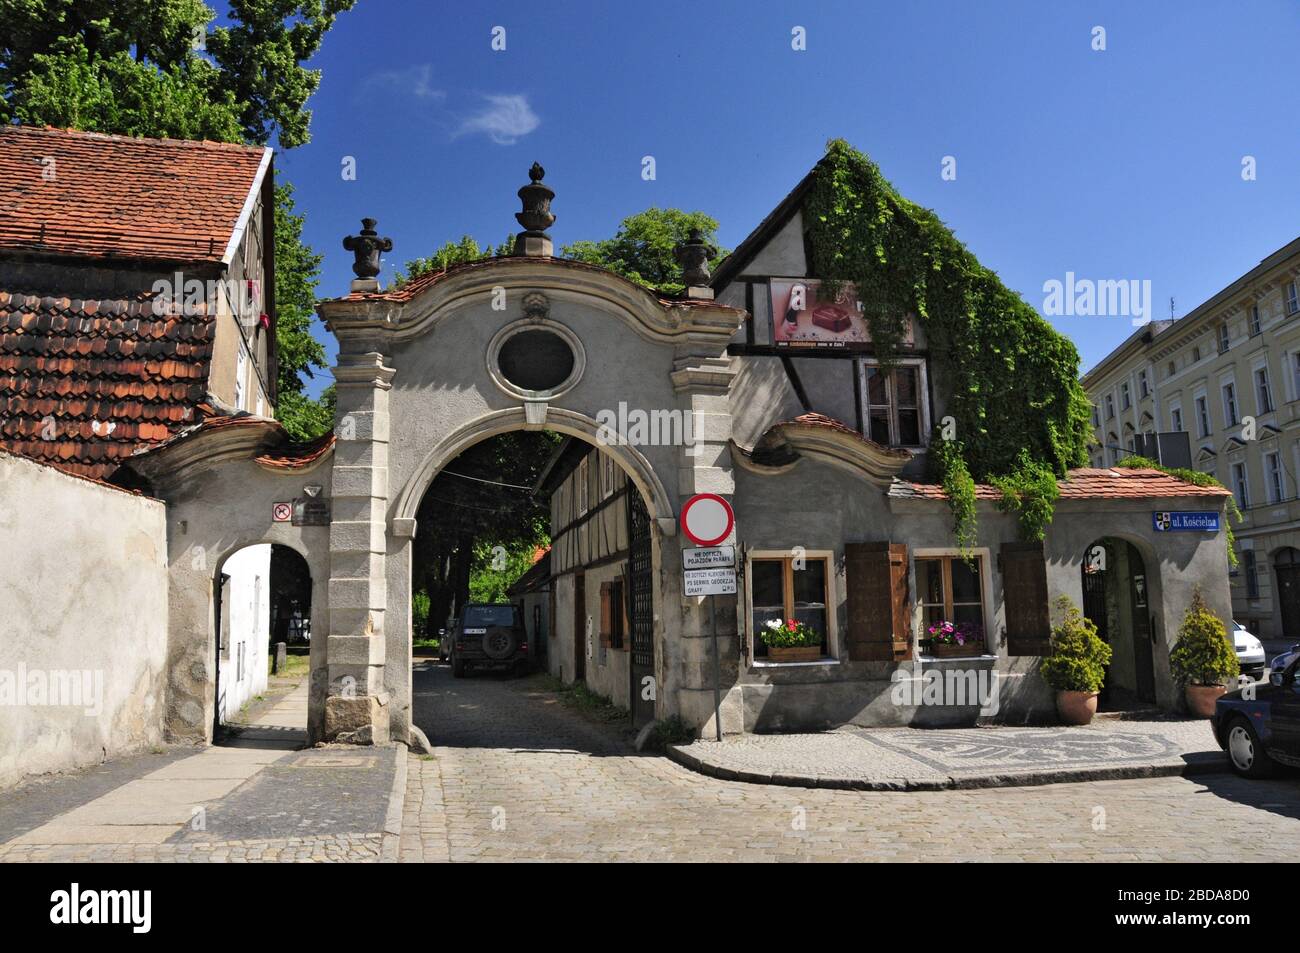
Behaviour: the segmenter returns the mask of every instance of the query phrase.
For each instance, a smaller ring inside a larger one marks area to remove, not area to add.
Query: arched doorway
[[[1285,547],[1276,551],[1271,558],[1272,565],[1275,572],[1280,618],[1282,628],[1281,635],[1289,639],[1300,633],[1300,551],[1292,547]]]
[[[1087,547],[1081,569],[1084,613],[1097,626],[1099,635],[1112,647],[1112,658],[1099,702],[1103,709],[1115,710],[1156,703],[1156,688],[1153,634],[1154,628],[1151,612],[1150,585],[1145,561],[1138,549],[1126,540],[1114,537],[1102,537]]]
[[[249,707],[268,694],[277,643],[286,642],[286,667],[276,672],[281,678],[297,676],[305,683],[309,676],[308,656],[311,637],[312,577],[306,558],[290,546],[263,542],[243,546],[228,554],[221,562],[214,581],[213,604],[215,638],[213,731],[216,738],[224,727],[243,721]],[[302,724],[285,725],[281,727],[306,730],[305,719]]]
[[[432,474],[418,506],[410,559],[413,639],[442,628],[451,642],[447,669],[433,679],[433,660],[413,663],[412,679],[418,700],[434,685],[470,698],[474,689],[451,680],[494,672],[543,671],[568,684],[577,682],[628,711],[635,726],[655,718],[655,532],[649,509],[633,477],[601,443],[550,431],[515,430],[493,435],[467,447]],[[470,618],[510,612],[525,631],[508,659],[486,658],[475,640],[481,626]],[[428,709],[417,701],[411,717],[418,724]],[[437,725],[423,726],[437,744]]]

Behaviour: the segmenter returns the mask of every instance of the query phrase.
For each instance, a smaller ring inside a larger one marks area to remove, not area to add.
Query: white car
[[[1261,641],[1247,630],[1245,626],[1234,620],[1232,633],[1234,649],[1238,658],[1242,674],[1246,675],[1257,680],[1263,677],[1265,666],[1265,651]]]

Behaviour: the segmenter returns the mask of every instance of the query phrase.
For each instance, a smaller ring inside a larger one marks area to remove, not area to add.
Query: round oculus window
[[[552,391],[567,382],[574,370],[575,357],[571,346],[564,338],[552,331],[544,329],[527,329],[511,335],[500,347],[497,357],[498,368],[503,378],[513,386],[525,391],[540,392]]]

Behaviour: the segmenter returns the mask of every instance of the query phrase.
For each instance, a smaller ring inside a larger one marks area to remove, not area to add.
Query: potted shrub
[[[968,657],[982,655],[984,650],[983,627],[973,623],[955,623],[947,621],[942,621],[928,627],[929,647],[931,655],[938,658],[953,657]]]
[[[768,648],[768,656],[771,661],[812,661],[821,658],[821,635],[805,623],[791,619],[786,620],[774,619],[765,623],[760,630],[759,636]]]
[[[1216,700],[1226,692],[1225,682],[1240,675],[1239,663],[1231,640],[1222,621],[1209,610],[1197,587],[1178,633],[1178,638],[1170,654],[1171,671],[1175,680],[1183,684],[1186,702],[1192,713],[1200,717],[1209,717],[1214,714]]]
[[[1095,624],[1084,616],[1068,597],[1061,596],[1056,604],[1062,620],[1052,629],[1050,654],[1043,659],[1040,670],[1048,684],[1056,690],[1056,705],[1059,717],[1067,724],[1084,725],[1090,723],[1097,707],[1097,699],[1104,680],[1105,668],[1111,661],[1112,649],[1098,636]]]

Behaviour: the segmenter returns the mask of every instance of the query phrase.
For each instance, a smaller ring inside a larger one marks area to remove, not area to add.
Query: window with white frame
[[[1250,494],[1246,467],[1244,463],[1234,463],[1231,467],[1233,490],[1238,506],[1244,510],[1250,506]]]
[[[1221,387],[1225,425],[1227,427],[1235,426],[1239,422],[1235,391],[1235,384],[1231,382],[1224,382]]]
[[[1115,413],[1113,395],[1108,394],[1105,396],[1106,414],[1106,419],[1114,419]]]
[[[1099,408],[1095,405],[1092,405],[1091,411],[1092,415],[1092,422],[1094,427],[1100,426],[1101,421]]]
[[[1297,281],[1291,281],[1285,287],[1285,307],[1287,315],[1291,315],[1300,311],[1300,294],[1298,294],[1297,285]]]
[[[757,660],[767,660],[768,648],[760,636],[761,628],[771,620],[792,620],[806,624],[822,636],[821,653],[823,657],[834,657],[834,612],[829,610],[832,603],[831,577],[832,553],[824,551],[810,551],[797,558],[788,551],[755,551],[748,562],[748,591],[750,610],[751,657]]]
[[[617,480],[618,465],[609,453],[600,453],[602,486],[601,491],[602,498],[607,498],[614,494]]]
[[[1267,365],[1256,368],[1254,372],[1256,388],[1257,406],[1257,412],[1261,414],[1268,413],[1274,409],[1272,398]]]
[[[1260,310],[1258,304],[1254,304],[1250,307],[1249,314],[1249,332],[1251,336],[1258,336],[1261,332],[1261,323]]]
[[[1196,413],[1198,433],[1198,437],[1207,437],[1212,433],[1208,408],[1208,401],[1206,396],[1202,394],[1196,397],[1194,402]]]
[[[1230,330],[1226,321],[1219,326],[1218,333],[1218,349],[1221,354],[1228,351],[1230,347]]]
[[[926,391],[923,361],[901,361],[890,369],[883,369],[870,360],[859,363],[859,370],[863,404],[863,416],[870,439],[885,446],[902,447],[923,447],[928,422],[924,396]]]
[[[1120,384],[1121,406],[1121,410],[1129,410],[1131,406],[1131,398],[1128,382],[1124,382]]]
[[[1175,361],[1172,360],[1167,363],[1167,377],[1173,377],[1176,373],[1177,367]]]
[[[1280,454],[1274,450],[1263,455],[1263,459],[1268,503],[1279,503],[1285,499],[1285,486]]]
[[[1173,405],[1170,412],[1171,416],[1171,430],[1175,432],[1181,432],[1184,430],[1182,413],[1180,405]]]
[[[1300,351],[1291,352],[1288,359],[1290,364],[1291,400],[1300,400]]]
[[[1147,373],[1145,369],[1139,371],[1138,378],[1139,394],[1140,398],[1145,398],[1149,396],[1149,389]]]
[[[234,392],[234,401],[237,410],[246,410],[246,388],[245,381],[247,369],[247,356],[241,344],[237,356],[235,373]]]
[[[1201,351],[1199,346],[1194,346],[1192,352],[1192,362],[1195,363],[1201,361]]]
[[[578,515],[583,515],[587,513],[589,508],[589,481],[588,476],[590,455],[581,459],[575,473],[575,492]]]

